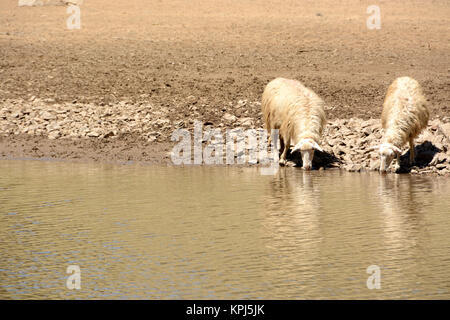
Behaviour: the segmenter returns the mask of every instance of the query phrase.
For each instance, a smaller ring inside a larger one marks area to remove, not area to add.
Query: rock
[[[446,161],[448,158],[450,159],[446,154],[442,153],[436,153],[429,164],[429,165],[434,166],[441,163],[446,162]]]
[[[338,150],[339,154],[347,154],[347,155],[351,153],[351,149],[349,147],[345,146],[342,146],[342,145],[338,147]]]
[[[440,132],[444,135],[449,142],[450,142],[450,123],[446,123],[444,124],[440,124],[439,127]]]
[[[351,164],[353,161],[353,157],[351,155],[347,154],[346,153],[343,157],[344,162],[347,163]]]
[[[351,164],[347,166],[346,165],[346,170],[350,172],[360,172],[362,170],[362,166],[359,164]]]
[[[193,104],[197,103],[198,99],[195,96],[191,95],[186,98],[186,99],[189,104]]]
[[[247,100],[239,100],[238,103],[239,107],[244,106],[247,104]]]
[[[380,139],[382,138],[382,134],[378,131],[373,134],[374,138],[379,140]]]
[[[11,113],[11,117],[14,118],[22,118],[23,116],[22,117],[22,112],[18,111],[15,111]]]
[[[51,113],[47,111],[45,111],[41,114],[41,118],[44,120],[48,120],[46,121],[56,119],[56,116]]]
[[[52,131],[61,129],[61,127],[58,123],[54,122],[51,122],[51,123],[47,125],[47,129],[50,133]]]
[[[342,127],[340,131],[340,133],[344,136],[348,136],[352,134],[353,132],[346,127]]]
[[[90,137],[99,137],[101,135],[99,131],[94,129],[95,130],[93,130],[89,132],[88,132],[87,136]]]
[[[185,122],[184,120],[180,120],[176,122],[175,125],[176,128],[184,128],[185,126]]]
[[[155,124],[159,127],[162,127],[166,125],[170,124],[170,120],[168,119],[159,119],[155,121],[154,124]]]
[[[67,5],[65,4],[81,5],[83,2],[83,0],[19,0],[18,5],[19,6],[39,6],[60,5]]]
[[[44,5],[44,1],[42,0],[19,0],[18,2],[18,6],[42,6]]]
[[[362,133],[366,136],[368,136],[372,134],[373,130],[369,125],[368,127],[366,127],[362,129]]]
[[[63,0],[64,3],[68,5],[74,5],[78,6],[83,4],[84,2],[84,0]]]
[[[118,133],[114,131],[108,131],[104,136],[104,138],[108,138],[116,135]]]
[[[48,138],[48,139],[53,140],[59,138],[60,134],[60,132],[58,131],[53,131],[49,133]]]
[[[248,127],[253,126],[253,119],[249,117],[245,117],[247,118],[241,118],[238,122],[241,126]]]
[[[285,166],[288,167],[295,167],[296,165],[297,164],[293,161],[288,160],[287,162],[286,160]]]
[[[375,160],[371,159],[369,164],[369,168],[371,171],[375,171],[379,169],[380,165],[380,161],[379,160]]]
[[[227,113],[226,112],[223,116],[223,119],[227,122],[234,123],[237,119],[237,117],[231,114]]]
[[[330,146],[332,147],[336,145],[337,144],[337,140],[332,138],[329,138],[331,139],[327,139],[329,140],[327,141]]]

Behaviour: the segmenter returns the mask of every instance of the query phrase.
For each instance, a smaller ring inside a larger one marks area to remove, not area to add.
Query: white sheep
[[[279,129],[280,145],[282,152],[280,159],[280,164],[285,164],[288,149],[292,146],[292,152],[300,149],[304,169],[309,170],[312,166],[312,162],[314,154],[314,150],[322,151],[319,143],[326,121],[324,109],[325,104],[323,100],[319,97],[311,90],[298,81],[281,78],[276,78],[269,83],[265,88],[262,98],[262,112],[266,127],[269,132],[273,129]]]
[[[372,147],[371,150],[378,149],[380,156],[380,172],[385,172],[395,156],[397,159],[397,170],[400,165],[401,148],[407,142],[409,142],[410,152],[410,165],[412,165],[415,159],[414,144],[414,140],[428,124],[429,116],[429,112],[427,108],[427,102],[423,94],[421,87],[417,81],[409,77],[399,77],[389,87],[385,99],[381,118],[384,134],[381,145]]]

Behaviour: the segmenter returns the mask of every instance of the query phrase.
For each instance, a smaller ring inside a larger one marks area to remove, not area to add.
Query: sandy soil
[[[332,119],[356,117],[364,119],[379,118],[386,88],[397,76],[410,75],[421,83],[429,100],[432,118],[439,117],[445,121],[450,114],[450,4],[447,0],[425,1],[377,1],[381,9],[381,30],[368,30],[366,26],[367,8],[373,1],[328,0],[306,1],[257,0],[249,1],[228,0],[220,1],[192,0],[147,1],[143,0],[115,1],[86,1],[81,7],[81,30],[67,30],[66,25],[66,7],[17,7],[17,0],[1,0],[0,8],[0,105],[12,99],[28,99],[34,96],[59,103],[74,102],[100,106],[129,101],[133,103],[144,102],[170,111],[168,117],[174,121],[189,114],[195,105],[202,120],[218,125],[224,113],[231,113],[238,117],[250,117],[259,120],[259,109],[231,108],[240,100],[259,101],[264,85],[273,78],[279,76],[299,79],[322,96],[329,106],[328,117]],[[70,150],[69,154],[83,155],[92,160],[107,160],[124,145],[153,155],[143,160],[160,162],[169,148],[170,142],[163,139],[151,144],[128,138],[106,142],[78,141],[83,148]],[[37,147],[42,157],[67,158],[69,142],[24,134],[1,137],[0,150],[5,157],[21,154],[25,157],[37,155],[27,151]]]

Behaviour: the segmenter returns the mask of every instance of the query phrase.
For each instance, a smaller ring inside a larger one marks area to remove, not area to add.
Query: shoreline
[[[192,135],[195,121],[201,121],[203,131],[210,129],[219,129],[224,136],[225,130],[240,128],[244,130],[262,128],[260,113],[255,116],[238,117],[231,111],[238,109],[242,112],[259,109],[259,102],[241,101],[229,111],[220,110],[212,117],[193,109],[190,116],[183,115],[182,119],[167,108],[156,107],[150,104],[128,104],[124,102],[101,106],[89,104],[69,103],[59,104],[46,102],[36,98],[31,101],[8,101],[0,106],[0,159],[31,159],[66,160],[74,162],[121,163],[141,163],[147,165],[175,166],[169,154],[177,141],[171,141],[172,133],[178,129],[185,129]],[[379,144],[382,134],[380,119],[369,119],[351,118],[329,120],[325,128],[321,145],[325,153],[317,153],[313,164],[319,171],[336,167],[351,172],[376,171],[379,166],[377,151],[368,151],[370,146]],[[435,118],[415,141],[416,151],[416,166],[409,167],[408,162],[409,151],[405,145],[401,161],[404,173],[450,176],[450,123]],[[290,166],[299,165],[299,155],[294,154],[291,158]],[[215,145],[214,140],[203,138],[203,145]],[[245,155],[254,148],[246,144]],[[242,166],[261,166],[247,163]]]
[[[155,167],[192,168],[199,168],[203,167],[216,168],[234,168],[238,169],[263,168],[264,166],[257,164],[253,165],[249,164],[236,164],[232,165],[222,164],[215,164],[211,165],[203,164],[176,165],[172,163],[166,162],[134,161],[135,160],[125,161],[112,161],[87,159],[63,158],[40,157],[42,158],[32,157],[0,156],[0,161],[29,161],[52,162],[59,163],[82,164],[108,165],[115,166],[132,166]],[[375,173],[379,173],[378,170],[373,170],[364,168],[358,171],[348,170],[346,167],[336,167],[321,168],[315,167],[310,171],[304,171],[307,172],[340,172],[360,174]],[[420,176],[446,178],[450,178],[450,172],[446,172],[445,174],[439,174],[426,169],[413,173],[405,171],[399,172],[389,171],[384,175],[389,174],[416,176]],[[302,171],[301,167],[296,167],[292,161],[286,166],[280,166],[279,169],[288,168],[295,168]]]

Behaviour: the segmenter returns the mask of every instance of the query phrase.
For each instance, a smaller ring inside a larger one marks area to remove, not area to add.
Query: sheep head
[[[318,150],[322,152],[323,151],[322,149],[314,140],[310,139],[302,139],[293,147],[291,153],[296,152],[294,151],[300,150],[303,164],[302,168],[306,170],[310,170],[312,167],[312,163],[314,155],[314,150]]]
[[[378,151],[380,155],[380,172],[386,172],[391,163],[394,158],[395,157],[401,154],[401,149],[389,143],[383,143],[383,144],[376,146],[371,147],[370,150],[374,150],[378,149]]]

